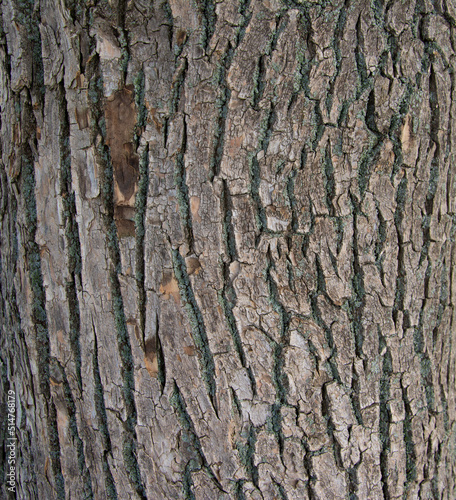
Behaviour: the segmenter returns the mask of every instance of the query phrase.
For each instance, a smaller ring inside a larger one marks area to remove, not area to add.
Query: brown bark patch
[[[193,356],[196,355],[196,350],[194,346],[184,346],[183,349],[185,354],[189,356]]]
[[[88,127],[89,125],[89,111],[87,107],[79,108],[75,107],[75,117],[78,124],[79,129],[82,130]]]
[[[191,197],[190,198],[190,207],[193,218],[198,222],[201,222],[201,218],[199,214],[200,202],[201,201],[199,197],[193,196]]]
[[[121,238],[134,236],[135,234],[135,225],[134,221],[123,219],[116,219],[115,221],[118,233],[118,236]]]
[[[150,115],[151,118],[158,132],[161,132],[163,124],[162,123],[159,119],[156,114],[157,108],[151,107],[148,106],[146,102],[146,107],[148,108]]]
[[[189,275],[195,274],[199,273],[201,269],[201,265],[199,260],[195,257],[187,257],[186,260],[187,271]]]
[[[145,356],[144,358],[145,366],[149,373],[151,377],[156,377],[158,373],[158,361],[156,353],[156,341],[155,337],[150,339],[145,342]]]
[[[160,291],[164,296],[165,299],[169,299],[171,295],[178,304],[180,300],[180,297],[178,283],[173,274],[169,272],[165,272],[164,275],[163,280],[160,286]]]
[[[181,29],[179,29],[177,33],[176,41],[178,45],[178,46],[182,46],[182,44],[186,41],[187,35],[186,31]]]
[[[128,86],[116,92],[107,99],[105,107],[106,127],[107,134],[106,143],[110,148],[112,164],[113,164],[115,217],[120,236],[134,236],[135,230],[133,221],[134,215],[135,195],[138,188],[139,174],[139,159],[136,153],[133,140],[136,123],[136,111],[132,86]],[[125,212],[125,207],[131,208]]]

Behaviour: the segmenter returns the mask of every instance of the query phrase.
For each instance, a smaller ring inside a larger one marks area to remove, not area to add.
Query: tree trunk
[[[112,0],[1,0],[1,331],[2,496],[26,499],[382,499],[456,499],[455,310],[456,275],[455,46],[455,0],[349,0],[306,2],[298,0]],[[6,423],[10,414],[17,422],[12,436]]]

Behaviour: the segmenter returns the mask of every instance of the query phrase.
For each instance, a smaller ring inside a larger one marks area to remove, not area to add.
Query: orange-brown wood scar
[[[114,177],[114,191],[115,217],[119,235],[123,237],[134,236],[135,232],[134,220],[135,195],[138,188],[139,174],[139,159],[136,153],[133,140],[136,123],[136,111],[132,86],[128,86],[116,92],[106,100],[105,110],[107,134],[106,143],[110,148]]]

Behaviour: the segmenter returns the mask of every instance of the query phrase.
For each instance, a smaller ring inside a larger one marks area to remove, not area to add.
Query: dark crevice
[[[94,337],[94,345],[92,357],[92,370],[94,381],[94,401],[101,437],[103,449],[102,461],[106,492],[109,500],[116,500],[118,499],[115,483],[113,479],[109,464],[108,457],[112,451],[111,441],[108,424],[104,396],[104,388],[102,384],[99,367],[98,358],[98,341],[94,322],[92,317],[92,329]]]
[[[433,455],[435,465],[434,468],[434,473],[431,478],[431,489],[434,499],[438,500],[442,499],[439,490],[439,465],[441,461],[442,457],[442,443],[439,443],[437,450],[434,454],[431,448],[430,453],[432,457]],[[431,444],[431,441],[428,443]]]
[[[85,500],[93,499],[92,481],[91,476],[86,464],[84,452],[84,445],[82,439],[80,438],[77,423],[77,410],[69,382],[64,368],[56,358],[52,357],[50,363],[52,376],[57,376],[58,383],[63,385],[64,400],[69,420],[69,428],[70,434],[73,444],[76,448],[79,473],[83,485],[82,498]]]
[[[405,416],[403,425],[406,459],[406,479],[404,487],[406,493],[411,485],[416,478],[417,473],[416,466],[417,457],[416,454],[415,444],[413,440],[413,430],[412,425],[413,415],[408,397],[408,392],[407,388],[403,386],[402,379],[401,381],[402,399],[404,404]]]
[[[147,297],[145,287],[145,218],[147,206],[147,201],[149,182],[149,147],[147,144],[142,153],[139,164],[139,174],[138,189],[135,200],[135,233],[136,243],[135,268],[138,297],[138,305],[141,337],[144,338],[145,334],[146,324]],[[144,344],[142,347],[145,348]]]
[[[371,0],[371,8],[373,12],[375,21],[377,25],[382,26],[384,23],[383,11],[384,7],[384,0]]]
[[[163,0],[160,6],[163,12],[165,18],[167,22],[169,47],[172,51],[173,47],[174,24],[174,20],[171,7],[169,1],[170,0]],[[176,58],[181,54],[175,54]]]
[[[113,29],[118,41],[121,50],[120,65],[122,73],[122,85],[123,87],[126,83],[128,72],[128,67],[131,55],[130,54],[130,43],[128,30],[126,28],[126,13],[128,0],[118,0],[117,9],[117,24],[118,28]]]
[[[406,276],[405,259],[405,251],[403,237],[403,232],[402,223],[404,215],[407,191],[407,178],[404,174],[397,189],[396,196],[396,209],[394,215],[394,220],[398,243],[397,271],[396,286],[395,299],[392,312],[393,319],[397,328],[398,316],[399,311],[404,311],[404,300],[407,282]]]
[[[27,46],[24,50],[30,50],[31,56],[32,84],[30,88],[31,96],[31,100],[34,107],[42,113],[44,109],[44,102],[46,89],[44,83],[44,69],[42,53],[42,43],[40,30],[41,18],[40,6],[37,0],[23,1],[25,0],[14,0],[15,13],[15,18],[14,22],[25,28],[24,32]]]
[[[383,262],[385,257],[383,251],[387,236],[387,225],[379,207],[378,203],[376,203],[376,209],[378,222],[377,231],[377,237],[374,250],[375,260],[375,264],[379,272],[380,276],[383,286],[385,286],[385,275],[383,267]]]
[[[356,26],[356,44],[354,52],[355,52],[355,58],[358,75],[358,86],[356,94],[356,99],[359,99],[365,90],[370,86],[371,82],[371,78],[368,74],[367,66],[364,55],[364,38],[363,33],[361,27],[361,14],[360,14],[357,21]]]
[[[334,205],[334,201],[336,193],[336,185],[334,173],[334,167],[332,161],[332,157],[331,142],[328,140],[325,150],[325,154],[323,160],[324,187],[326,192],[326,205],[331,219],[334,225],[336,236],[336,251],[338,256],[342,247],[344,231],[343,221],[341,217],[336,215],[336,211]],[[336,272],[338,275],[337,266],[337,262],[332,253],[329,253],[333,257],[331,261]]]
[[[157,312],[156,317],[156,346],[157,352],[156,350],[157,360],[157,368],[158,370],[157,377],[160,385],[162,396],[163,394],[166,383],[166,367],[164,354],[164,350],[162,345],[160,336],[159,331],[159,316]]]
[[[253,152],[248,155],[249,172],[250,182],[250,194],[252,198],[255,208],[255,220],[257,229],[260,233],[267,229],[267,224],[265,212],[263,204],[259,193],[260,181],[261,181],[259,163],[255,152]]]
[[[171,116],[177,113],[181,99],[181,95],[183,90],[184,83],[188,67],[188,62],[186,57],[183,57],[180,61],[179,65],[173,77],[171,92],[169,111]],[[169,129],[167,125],[166,130]]]
[[[311,70],[316,54],[316,46],[312,39],[313,32],[311,23],[311,19],[307,7],[299,5],[298,32],[299,37],[296,42],[296,70],[294,78],[294,82],[293,91],[288,103],[287,113],[290,111],[300,92],[303,92],[307,99],[311,99],[309,84]],[[291,9],[297,6],[288,5]]]
[[[259,162],[257,156],[260,151],[262,151],[266,154],[270,138],[272,134],[274,124],[276,119],[275,106],[271,101],[268,113],[264,115],[259,133],[258,146],[255,151],[248,153],[249,176],[250,182],[250,195],[252,198],[255,208],[255,218],[257,229],[260,234],[268,230],[265,211],[259,192],[259,190],[261,179]]]
[[[226,121],[231,93],[226,81],[226,75],[231,64],[234,52],[233,48],[229,41],[228,46],[219,63],[214,80],[214,82],[220,90],[215,104],[217,109],[217,116],[215,121],[212,145],[212,150],[209,167],[209,180],[212,181],[215,176],[219,175],[221,162],[223,155]]]
[[[344,5],[340,8],[338,19],[335,28],[332,43],[335,59],[335,70],[333,75],[330,80],[328,89],[326,96],[325,104],[328,115],[330,114],[332,107],[334,93],[336,81],[340,73],[342,65],[342,56],[340,48],[340,41],[342,40],[347,18],[347,13],[350,6],[350,0],[345,0]]]
[[[344,469],[342,457],[341,452],[342,451],[341,446],[334,434],[335,428],[334,424],[332,420],[330,411],[331,409],[331,405],[327,389],[328,381],[322,385],[322,392],[321,413],[326,422],[328,435],[332,441],[333,453],[336,465],[340,469]]]
[[[177,191],[177,196],[181,221],[185,239],[186,239],[190,253],[194,253],[194,240],[192,219],[189,199],[188,188],[186,181],[186,175],[185,156],[187,148],[187,125],[185,115],[183,117],[183,124],[182,141],[181,146],[176,156],[175,163],[174,181]]]
[[[217,64],[217,68],[214,77],[214,83],[219,90],[219,93],[216,101],[217,115],[215,122],[212,149],[209,168],[210,173],[209,177],[211,181],[220,173],[220,166],[223,155],[225,131],[229,104],[231,96],[231,91],[228,86],[227,81],[227,76],[237,49],[241,42],[244,36],[252,15],[248,10],[250,1],[243,1],[240,6],[239,12],[241,16],[240,22],[236,30],[234,45],[229,41],[227,47]]]
[[[409,82],[407,84],[397,112],[392,116],[387,134],[393,145],[394,161],[390,178],[391,178],[392,183],[403,164],[402,143],[400,137],[401,129],[403,125],[403,121],[409,110],[411,98],[415,89],[413,85]]]
[[[361,409],[360,396],[361,390],[360,385],[359,376],[356,372],[355,365],[353,361],[352,366],[352,374],[351,385],[350,400],[352,409],[356,419],[357,425],[363,425],[363,421]]]
[[[448,270],[445,261],[442,265],[441,278],[440,292],[439,301],[439,305],[436,319],[432,333],[433,346],[433,350],[435,350],[437,343],[439,335],[439,331],[443,316],[444,313],[448,304],[449,294],[449,278],[450,274]]]
[[[375,92],[373,88],[369,94],[366,110],[365,117],[365,122],[367,127],[372,133],[378,137],[382,136],[378,129],[376,122]]]
[[[271,474],[271,478],[272,482],[274,485],[277,492],[278,497],[277,498],[281,500],[288,500],[288,498],[289,498],[283,485],[276,480],[275,480],[273,476]]]
[[[335,217],[335,209],[333,204],[335,196],[335,186],[334,169],[332,161],[331,142],[328,140],[325,150],[324,161],[323,159],[324,169],[324,185],[326,193],[326,203],[329,213],[330,217]]]
[[[259,142],[257,152],[264,151],[265,155],[266,155],[269,143],[271,137],[273,132],[273,128],[277,117],[275,109],[275,105],[271,100],[270,105],[268,112],[264,117],[261,126],[259,136]]]
[[[350,102],[346,100],[344,100],[340,108],[340,111],[337,123],[338,128],[343,128],[341,127],[346,126],[348,115],[348,111],[350,106]]]
[[[313,134],[312,143],[312,151],[316,151],[319,143],[323,135],[325,128],[325,124],[324,124],[320,106],[320,102],[318,99],[315,103],[314,110],[312,117]]]
[[[381,153],[381,149],[384,143],[385,135],[379,131],[376,121],[375,95],[374,88],[369,93],[364,120],[367,128],[372,134],[368,148],[363,151],[359,164],[358,171],[358,182],[361,198],[362,200],[369,185],[369,181],[371,176],[372,166],[375,165],[379,158]],[[393,116],[392,122],[393,123],[394,118]]]
[[[346,473],[348,485],[349,500],[359,500],[358,491],[359,486],[358,471],[359,465],[361,464],[362,452],[360,452],[361,459],[359,463],[352,467],[348,468]]]
[[[429,177],[428,191],[426,196],[425,205],[426,214],[422,223],[423,237],[423,244],[420,256],[419,266],[421,265],[428,256],[431,239],[430,230],[431,220],[433,213],[435,197],[439,180],[440,150],[440,144],[438,135],[440,124],[440,116],[436,78],[432,63],[430,67],[429,86],[430,127],[430,135],[431,141],[435,148],[433,157],[431,161]]]
[[[221,206],[221,212],[223,217],[222,226],[222,232],[224,245],[226,250],[229,262],[234,262],[237,258],[235,235],[232,219],[233,209],[230,191],[226,180],[222,179]]]
[[[296,197],[294,192],[295,188],[295,180],[297,173],[297,171],[293,169],[289,175],[286,186],[286,194],[288,199],[288,203],[291,211],[291,229],[294,235],[298,233],[298,223],[297,202]]]
[[[194,498],[192,490],[193,483],[191,480],[191,473],[202,469],[208,477],[220,491],[225,493],[219,481],[212,470],[204,454],[200,440],[198,436],[193,422],[187,410],[187,406],[183,396],[175,380],[174,379],[172,392],[169,398],[170,404],[174,408],[182,433],[179,445],[180,450],[184,460],[186,460],[186,464],[183,474],[184,498]]]
[[[352,331],[355,343],[355,354],[360,359],[364,358],[363,349],[364,337],[363,314],[365,303],[364,274],[363,268],[360,262],[359,248],[358,243],[358,218],[361,216],[359,203],[355,196],[351,195],[353,219],[353,239],[352,243],[353,251],[353,275],[351,281],[352,291],[352,295],[349,301],[349,317]]]
[[[49,438],[49,444],[51,468],[53,473],[55,485],[55,495],[58,500],[65,500],[66,497],[65,492],[65,481],[62,473],[61,462],[61,452],[59,438],[57,418],[57,411],[54,403],[51,398],[48,402],[47,418],[48,422],[47,426]]]
[[[278,314],[280,323],[279,337],[279,341],[270,340],[273,359],[272,380],[276,390],[276,401],[271,407],[270,424],[270,428],[277,440],[279,446],[280,456],[283,457],[284,445],[285,440],[282,428],[282,423],[281,409],[288,404],[287,395],[289,388],[288,376],[285,370],[285,350],[289,343],[289,328],[290,316],[280,300],[277,286],[272,277],[271,270],[274,266],[272,256],[268,248],[267,259],[267,266],[265,270],[265,280],[268,288],[269,300],[274,311]]]
[[[424,297],[418,320],[418,324],[414,327],[414,335],[413,337],[415,353],[420,357],[421,379],[425,394],[428,410],[432,415],[434,412],[435,398],[433,380],[433,371],[432,364],[425,341],[424,332],[423,332],[425,325],[425,315],[428,310],[427,299],[429,296],[429,284],[432,273],[432,264],[428,262],[424,280]]]
[[[331,352],[331,354],[327,362],[329,366],[330,373],[333,379],[340,383],[341,380],[337,365],[336,356],[337,358],[337,348],[334,342],[333,334],[330,326],[328,326],[322,318],[320,309],[318,305],[318,300],[319,292],[312,292],[310,295],[310,300],[311,310],[312,316],[318,326],[322,328],[325,334],[325,338],[329,348]]]
[[[145,75],[143,70],[141,69],[134,80],[134,98],[137,111],[137,121],[135,127],[134,138],[135,146],[136,150],[138,150],[141,137],[144,130],[146,126],[147,120],[147,109],[145,103]]]
[[[215,31],[216,24],[217,20],[216,9],[216,2],[213,0],[196,0],[197,5],[201,20],[202,27],[201,42],[203,49],[207,52],[208,47],[211,39]]]
[[[285,29],[288,23],[282,12],[276,13],[275,26],[273,31],[270,35],[268,44],[266,45],[264,53],[257,59],[255,69],[253,75],[253,86],[251,96],[250,104],[256,111],[260,110],[259,104],[263,96],[264,90],[266,86],[266,80],[265,80],[267,72],[266,63],[267,60],[271,61],[273,53],[276,49],[279,38],[281,34]]]
[[[265,55],[263,54],[258,58],[253,76],[254,83],[252,92],[251,105],[254,110],[259,111],[258,105],[263,95],[264,90],[265,86],[265,80],[264,82],[266,72],[265,63]]]
[[[361,200],[363,200],[366,192],[369,186],[369,183],[372,172],[372,168],[376,163],[379,160],[384,139],[380,136],[370,140],[370,144],[363,152],[360,159],[358,167],[358,183]]]
[[[319,498],[316,493],[314,489],[314,485],[316,481],[316,476],[313,469],[312,458],[315,453],[310,450],[311,449],[304,438],[301,442],[304,452],[303,464],[308,478],[306,482],[306,487],[309,500],[316,500]]]
[[[379,355],[382,356],[382,373],[379,385],[380,401],[379,436],[382,448],[380,454],[380,461],[381,479],[383,495],[385,500],[390,500],[391,496],[389,490],[388,479],[389,473],[388,462],[388,458],[390,451],[390,434],[391,416],[389,406],[391,377],[393,372],[392,357],[389,349],[387,345],[386,340],[381,333],[380,328],[378,326],[379,342]]]
[[[167,116],[163,118],[163,147],[166,151],[167,147],[168,138],[169,126],[169,122],[170,118]]]
[[[69,316],[69,329],[70,343],[76,370],[76,377],[80,391],[82,388],[80,332],[80,319],[79,302],[77,288],[82,285],[81,272],[82,267],[81,260],[81,253],[78,224],[76,220],[77,213],[76,209],[75,194],[72,188],[70,133],[70,125],[64,81],[60,81],[58,92],[60,128],[59,135],[60,157],[60,195],[62,200],[63,214],[63,222],[65,229],[65,235],[69,278],[65,285]]]
[[[229,276],[229,269],[226,264],[222,263],[223,289],[218,291],[218,299],[226,320],[227,325],[233,341],[234,346],[242,367],[246,369],[250,382],[253,395],[255,396],[257,391],[256,386],[256,382],[251,369],[247,364],[245,353],[233,310],[237,299],[235,291]]]
[[[316,224],[316,218],[311,197],[310,198],[310,194],[308,197],[309,201],[309,205],[310,225],[309,231],[306,232],[303,237],[301,247],[301,252],[304,258],[307,259],[307,252],[310,240],[311,235],[314,233]]]
[[[238,440],[236,443],[236,448],[238,452],[239,459],[245,470],[249,478],[257,489],[259,490],[259,477],[258,468],[255,464],[255,448],[257,436],[255,427],[251,423],[247,423],[243,429],[240,437],[244,439],[244,442]]]
[[[199,353],[199,361],[202,378],[210,401],[216,414],[218,415],[216,395],[215,368],[213,357],[210,347],[202,314],[196,301],[187,271],[185,262],[177,249],[171,249],[174,274],[177,281],[182,302],[187,315],[194,343]]]
[[[41,257],[40,248],[36,240],[38,221],[36,198],[35,155],[38,148],[37,125],[37,116],[43,116],[45,100],[44,70],[40,29],[41,15],[39,4],[35,5],[34,1],[26,2],[14,1],[14,22],[23,27],[24,39],[23,52],[31,54],[31,88],[23,87],[19,93],[11,94],[15,102],[20,134],[16,151],[17,156],[20,160],[20,179],[19,186],[22,199],[24,215],[23,242],[29,281],[31,321],[35,339],[39,388],[44,400],[51,464],[51,468],[54,478],[55,495],[59,500],[65,498],[65,483],[62,472],[56,408],[51,398],[49,373],[50,343],[46,305],[46,297],[41,266]],[[10,79],[11,74],[10,57],[6,56],[6,69]],[[8,55],[8,46],[4,50]]]
[[[242,407],[238,397],[235,390],[230,386],[231,405],[232,409],[232,413],[238,416],[238,417],[242,417]]]

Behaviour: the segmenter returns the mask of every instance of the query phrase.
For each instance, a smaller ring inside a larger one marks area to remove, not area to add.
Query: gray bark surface
[[[4,417],[7,390],[15,390],[17,405],[17,498],[26,499],[374,499],[456,499],[455,308],[456,274],[455,47],[456,5],[453,0],[332,1],[266,0],[114,0],[0,0],[1,153],[0,158],[1,412]],[[5,429],[0,430],[2,474],[5,478]]]

